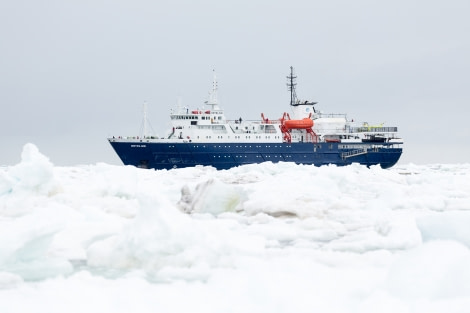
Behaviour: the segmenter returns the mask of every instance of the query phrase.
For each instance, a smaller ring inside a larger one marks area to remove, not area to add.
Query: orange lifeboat
[[[297,120],[286,120],[284,121],[284,125],[289,129],[304,129],[311,128],[313,125],[313,120],[312,120],[309,118],[303,118],[305,119]]]

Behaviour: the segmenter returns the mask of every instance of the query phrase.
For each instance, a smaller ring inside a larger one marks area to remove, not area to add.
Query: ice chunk
[[[178,204],[183,211],[189,213],[189,212],[210,213],[216,215],[224,212],[241,211],[241,205],[246,196],[242,189],[237,186],[224,183],[222,181],[215,179],[210,179],[197,185],[193,194],[192,195],[187,184],[181,190],[181,198]]]
[[[28,190],[48,194],[57,192],[57,185],[54,179],[54,167],[47,157],[40,153],[38,149],[34,144],[28,143],[23,148],[21,156],[21,162],[8,170],[9,180],[13,182],[12,187],[13,191],[19,191]]]
[[[406,252],[401,255],[391,267],[387,281],[388,290],[394,295],[404,299],[411,298],[415,299],[419,298],[437,299],[468,296],[470,292],[470,270],[468,266],[470,263],[470,250],[462,244],[452,241],[433,241],[424,244],[421,246]]]
[[[6,272],[0,272],[0,290],[5,289],[13,288],[18,286],[23,283],[23,279],[18,275],[12,273]]]
[[[1,254],[0,265],[4,271],[16,274],[24,280],[33,281],[70,273],[72,272],[72,267],[70,263],[62,258],[54,257],[48,255],[48,248],[52,240],[54,232],[41,234],[35,234],[31,232],[28,237],[17,241],[10,245],[9,249],[2,248]]]
[[[14,180],[8,175],[6,171],[0,168],[0,196],[7,193],[11,192],[14,184]]]
[[[452,211],[450,212],[443,212],[431,215],[421,217],[417,219],[417,224],[425,241],[440,239],[445,240],[455,240],[465,245],[470,248],[470,211]]]

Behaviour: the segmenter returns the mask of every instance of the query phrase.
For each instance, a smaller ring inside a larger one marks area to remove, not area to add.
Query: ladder
[[[344,160],[348,158],[360,155],[367,154],[367,148],[360,148],[362,149],[358,149],[345,152],[341,154],[341,158]]]

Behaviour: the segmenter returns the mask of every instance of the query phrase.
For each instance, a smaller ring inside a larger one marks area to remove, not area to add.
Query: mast
[[[296,81],[297,76],[294,76],[294,70],[292,66],[290,67],[291,71],[289,76],[287,76],[288,81],[287,85],[291,95],[290,105],[292,106],[305,105],[312,105],[312,107],[313,111],[316,112],[314,107],[313,106],[313,105],[317,104],[317,102],[301,101],[298,100],[295,89],[297,84]]]
[[[148,102],[144,101],[143,108],[143,117],[144,121],[143,126],[143,137],[147,136],[147,103]]]
[[[288,81],[287,85],[291,95],[290,104],[292,106],[296,106],[297,104],[297,98],[296,94],[295,87],[297,84],[295,81],[297,77],[298,76],[294,76],[294,70],[292,66],[290,68],[291,71],[289,76],[287,76]]]
[[[205,104],[210,105],[212,106],[212,110],[214,110],[218,104],[217,93],[218,87],[216,75],[215,70],[213,70],[213,78],[212,89],[209,93],[209,98],[206,102],[205,100]]]
[[[148,120],[147,109],[148,105],[146,101],[144,101],[143,106],[143,115],[141,127],[140,132],[141,137],[144,138],[151,136],[153,135],[151,133],[149,136],[149,128],[152,133],[154,133],[154,131]]]
[[[147,137],[147,103],[145,100],[142,107],[142,114],[143,112],[142,118],[142,122],[140,132],[140,136],[143,138]]]

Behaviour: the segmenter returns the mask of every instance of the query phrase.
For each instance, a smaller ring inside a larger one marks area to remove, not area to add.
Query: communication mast
[[[297,86],[296,80],[297,76],[294,76],[294,70],[292,66],[290,67],[291,71],[289,76],[287,76],[288,81],[287,85],[291,95],[290,105],[292,106],[296,106],[298,103],[295,88],[296,84]]]
[[[291,71],[289,76],[287,76],[288,81],[287,85],[291,95],[290,105],[292,106],[305,105],[313,105],[317,104],[317,102],[301,101],[297,98],[296,91],[295,89],[297,84],[296,81],[297,76],[294,76],[294,70],[292,66],[290,67]],[[316,112],[314,107],[312,107],[313,111]]]

